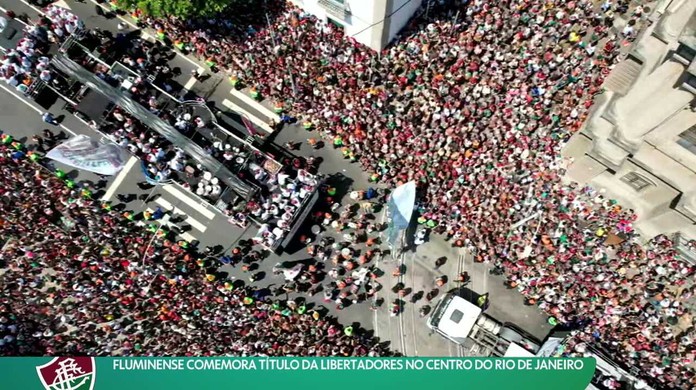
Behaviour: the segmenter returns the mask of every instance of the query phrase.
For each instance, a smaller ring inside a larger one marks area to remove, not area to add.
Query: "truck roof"
[[[449,294],[444,296],[433,314],[432,322],[439,332],[457,343],[464,343],[480,315],[482,311],[481,308],[466,300],[453,294]]]
[[[504,357],[535,357],[535,355],[531,352],[519,345],[514,342],[511,342],[508,347],[504,355]]]

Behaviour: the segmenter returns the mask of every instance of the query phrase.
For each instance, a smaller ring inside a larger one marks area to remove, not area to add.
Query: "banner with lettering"
[[[595,360],[591,358],[580,359],[566,358],[170,358],[132,358],[45,357],[41,358],[0,358],[0,372],[5,373],[2,389],[88,390],[116,390],[185,389],[206,390],[235,389],[304,390],[310,388],[329,388],[333,390],[377,389],[421,390],[426,389],[528,389],[541,390],[545,389],[584,390],[589,384],[595,369]]]
[[[125,166],[125,153],[121,148],[116,145],[112,144],[103,145],[96,141],[85,135],[78,135],[57,146],[47,153],[46,157],[76,168],[93,172],[103,175],[115,175]]]

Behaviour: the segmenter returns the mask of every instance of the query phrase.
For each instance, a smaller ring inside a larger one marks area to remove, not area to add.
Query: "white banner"
[[[396,188],[391,195],[388,205],[394,225],[399,229],[406,229],[410,222],[414,210],[416,194],[416,182],[411,181]]]
[[[54,160],[76,168],[93,172],[103,175],[114,175],[120,171],[125,165],[124,151],[117,146],[112,144],[106,145],[101,144],[84,135],[77,135],[48,152],[46,156]]]

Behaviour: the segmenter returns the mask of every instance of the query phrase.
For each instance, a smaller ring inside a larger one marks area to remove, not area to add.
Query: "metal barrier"
[[[25,96],[30,97],[28,98],[34,99],[43,89],[46,85],[44,81],[38,78],[36,78],[29,86],[25,92],[24,91]]]

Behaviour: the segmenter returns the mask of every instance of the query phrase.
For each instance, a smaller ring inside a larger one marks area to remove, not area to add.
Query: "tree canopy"
[[[129,9],[137,8],[147,15],[157,17],[175,16],[185,18],[199,16],[209,16],[214,15],[222,11],[232,4],[245,4],[245,0],[117,0],[119,5]]]

